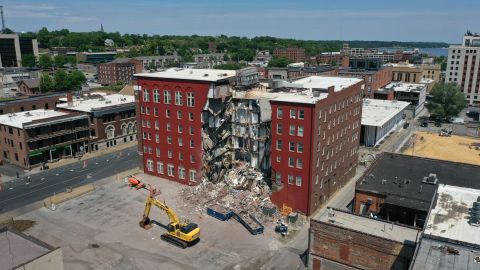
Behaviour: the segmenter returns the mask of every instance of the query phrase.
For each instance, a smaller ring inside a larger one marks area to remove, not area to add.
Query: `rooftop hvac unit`
[[[424,177],[422,181],[424,183],[435,185],[437,184],[438,180],[437,176],[436,174],[430,173],[428,177]]]

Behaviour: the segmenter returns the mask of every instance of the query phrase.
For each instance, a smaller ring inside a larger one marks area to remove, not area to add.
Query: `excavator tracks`
[[[183,249],[184,249],[188,247],[188,243],[182,240],[172,236],[168,234],[162,234],[161,237],[161,239],[167,242]]]

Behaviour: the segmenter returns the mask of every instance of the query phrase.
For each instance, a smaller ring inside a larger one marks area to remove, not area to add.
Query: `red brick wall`
[[[195,185],[200,182],[202,175],[202,139],[201,135],[202,125],[201,117],[203,108],[207,101],[207,96],[210,82],[188,81],[163,80],[147,78],[138,78],[136,83],[142,87],[142,91],[139,95],[139,107],[144,109],[144,114],[138,114],[137,122],[138,132],[138,138],[142,146],[153,149],[151,153],[147,153],[143,152],[143,165],[145,173],[157,176],[184,184]],[[195,101],[195,107],[187,107],[187,93],[194,93]],[[183,105],[175,105],[175,91],[181,92]],[[164,90],[169,90],[171,95],[171,104],[164,104]],[[160,102],[153,102],[153,89],[160,89]],[[178,177],[178,166],[184,166],[186,173],[185,180]],[[189,169],[196,170],[196,178],[195,182],[189,180]],[[174,176],[167,176],[167,165],[170,164],[174,166]],[[154,168],[153,172],[148,171],[146,165],[148,159],[153,160]],[[157,162],[163,162],[164,166],[164,173],[162,174],[157,171]],[[144,89],[149,89],[149,102],[145,102],[143,98]],[[142,125],[142,120],[146,121],[150,121],[150,128]],[[182,119],[177,119],[177,114],[180,110],[182,114]],[[179,124],[183,127],[183,132],[179,134],[178,129]],[[155,121],[159,121],[159,129],[155,130]],[[160,148],[160,156],[156,157],[156,148]],[[158,108],[159,112],[157,117],[154,114],[154,108]],[[189,134],[190,126],[195,130],[193,135]],[[171,125],[171,131],[167,131],[166,127],[167,123]],[[183,146],[179,146],[178,139],[182,138]],[[170,112],[170,117],[165,116],[167,108]],[[193,120],[189,120],[189,113],[193,113]],[[172,158],[168,157],[168,150],[172,151]],[[156,133],[160,138],[159,143],[156,143]],[[190,155],[194,155],[195,161],[191,162]],[[171,144],[168,143],[167,136],[172,138]],[[194,141],[194,147],[190,147],[190,140]],[[178,157],[181,152],[183,155],[183,161]],[[149,114],[145,114],[147,106],[149,109]],[[145,132],[147,139],[142,139]],[[150,141],[148,138],[148,134],[150,134]],[[142,151],[145,149],[138,149]]]
[[[401,243],[355,231],[339,227],[333,224],[325,223],[312,219],[310,223],[311,236],[310,243],[310,253],[313,269],[331,269],[325,261],[331,261],[348,266],[360,269],[393,269],[397,270],[404,269],[408,269],[410,261],[413,255],[415,247],[411,246],[405,246]],[[336,267],[333,269],[340,269]]]
[[[384,203],[385,197],[385,196],[378,194],[366,192],[358,191],[355,192],[354,205],[354,213],[357,214],[361,214],[360,209],[361,204],[367,204],[368,199],[372,199],[372,204],[369,206],[368,211],[366,214],[374,213],[374,214],[378,213],[381,209],[382,204]]]
[[[27,111],[37,109],[55,109],[57,103],[60,97],[45,96],[40,98],[29,98],[21,99],[21,101],[13,103],[7,102],[0,104],[0,114],[12,113],[16,112]]]

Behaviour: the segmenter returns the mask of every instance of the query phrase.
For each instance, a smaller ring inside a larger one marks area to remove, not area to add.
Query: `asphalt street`
[[[67,187],[75,187],[91,183],[128,170],[138,167],[138,160],[137,147],[132,147],[123,150],[70,164],[57,168],[43,171],[30,175],[30,182],[26,176],[0,184],[0,214],[16,209],[41,200],[53,195],[55,193],[64,192]]]

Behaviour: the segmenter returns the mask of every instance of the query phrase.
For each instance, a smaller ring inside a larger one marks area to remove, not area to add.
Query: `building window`
[[[154,116],[158,117],[158,108],[156,107],[154,107]]]
[[[294,152],[295,150],[295,143],[293,142],[289,142],[289,150],[290,152]]]
[[[298,112],[298,119],[304,119],[304,110],[302,109],[301,108]]]
[[[171,131],[171,124],[169,123],[166,124],[166,129],[167,131]]]
[[[277,117],[278,119],[282,119],[283,115],[283,109],[280,107],[278,107],[277,110]]]
[[[297,151],[298,153],[302,153],[303,151],[303,143],[299,143],[301,142],[297,143]]]
[[[178,169],[178,177],[181,179],[185,179],[185,168],[181,166],[179,166]]]
[[[149,96],[149,91],[148,89],[144,89],[143,92],[143,100],[144,102],[148,102],[150,101]]]
[[[159,130],[159,123],[156,119],[154,122],[155,126],[155,129],[158,130]],[[130,126],[129,127],[130,129]]]
[[[194,135],[194,127],[189,127],[189,133],[190,135]]]
[[[178,133],[182,133],[183,131],[183,126],[182,125],[178,125]]]
[[[294,167],[295,163],[294,165],[295,162],[293,157],[289,157],[289,167]]]
[[[125,124],[122,124],[121,128],[122,130],[122,135],[124,135],[128,134],[127,124],[123,123]]]
[[[297,166],[295,166],[299,169],[302,169],[303,165],[302,159],[300,158],[298,158],[297,161]]]
[[[190,92],[188,92],[187,95],[187,106],[189,107],[193,107],[195,106],[195,102],[194,93]]]
[[[283,132],[283,125],[280,123],[278,123],[277,126],[277,134],[281,135]]]
[[[189,180],[193,182],[196,182],[196,171],[194,170],[189,170],[189,178],[190,178]]]
[[[297,136],[302,137],[303,137],[304,133],[303,126],[298,126]]]
[[[168,158],[172,158],[173,156],[173,154],[171,150],[168,150],[167,154]]]
[[[166,118],[170,118],[171,117],[171,113],[169,109],[166,109]]]
[[[294,176],[292,175],[288,175],[288,184],[293,185],[294,183]]]
[[[282,146],[283,146],[282,140],[277,140],[276,145],[276,149],[278,150],[282,150]]]
[[[166,90],[164,92],[164,104],[171,104],[171,95],[170,91]]]
[[[175,105],[183,105],[181,92],[177,91],[175,93]]]
[[[160,148],[156,147],[156,156],[159,157],[160,157]]]
[[[158,133],[156,133],[155,138],[156,143],[159,143],[160,141],[159,137],[160,139],[160,137]]]
[[[153,160],[149,159],[147,159],[147,170],[151,172],[153,172]]]
[[[281,183],[281,174],[280,172],[276,172],[275,175],[275,179],[277,184],[280,185]]]
[[[189,112],[189,120],[192,121],[194,120],[194,116],[193,112]]]
[[[148,115],[150,114],[150,110],[148,106],[146,106],[145,109],[145,114]]]
[[[294,136],[295,134],[295,125],[290,125],[289,131],[289,135],[290,135]]]
[[[296,110],[294,109],[290,109],[290,117],[291,119],[295,119],[296,117]]]
[[[302,177],[301,176],[297,176],[296,179],[296,186],[301,186],[302,184]]]
[[[157,172],[160,174],[164,174],[164,164],[161,162],[157,162]]]
[[[177,111],[177,119],[182,119],[182,111]]]
[[[168,164],[167,167],[167,172],[168,176],[169,176],[173,177],[174,175],[174,166],[172,164]]]
[[[183,161],[183,157],[184,157],[183,153],[180,152],[179,155],[179,160],[182,161]]]
[[[178,139],[178,144],[179,146],[183,146],[183,140],[180,136]]]
[[[172,137],[171,136],[167,136],[167,143],[170,144],[172,143]]]
[[[108,139],[114,138],[114,133],[115,129],[112,125],[108,125],[110,126],[107,126],[105,131],[106,133],[107,139]]]
[[[190,148],[194,148],[195,146],[194,140],[190,140]]]
[[[276,162],[281,162],[281,157],[282,156],[278,155],[276,157]]]
[[[154,89],[153,92],[153,97],[154,99],[152,100],[156,103],[159,103],[160,101],[160,91],[158,89]]]

